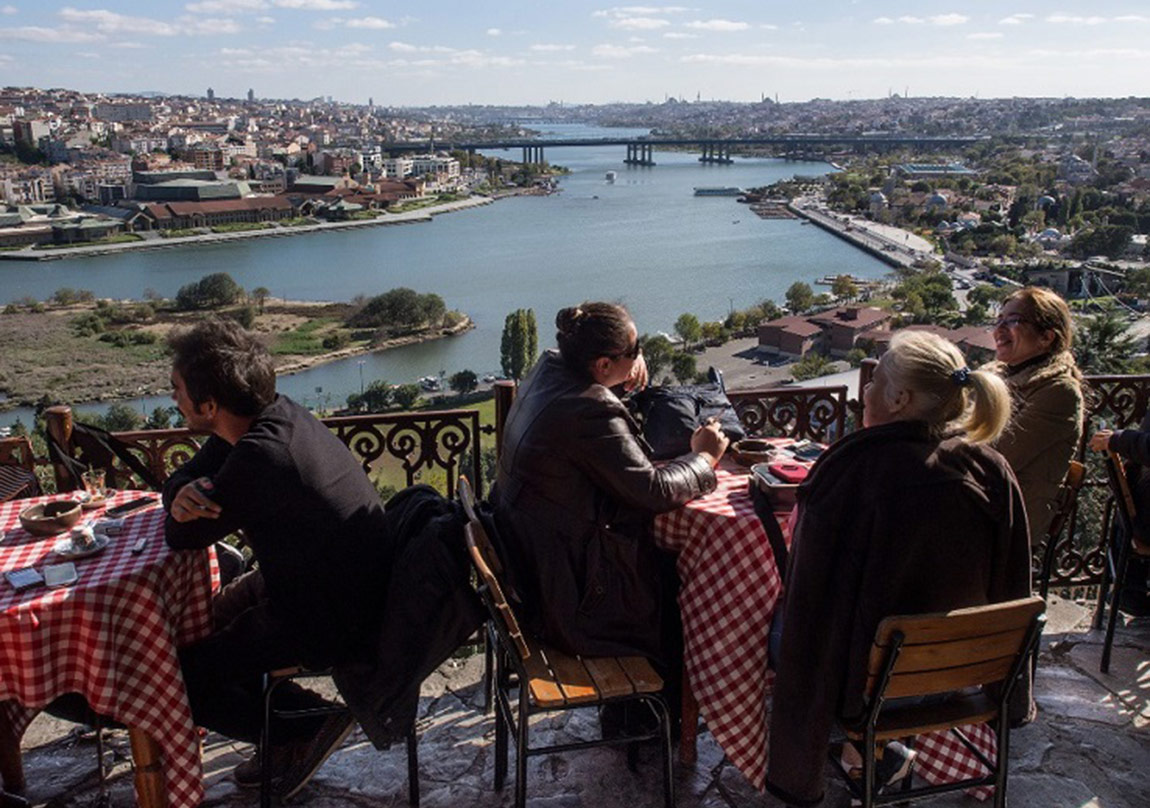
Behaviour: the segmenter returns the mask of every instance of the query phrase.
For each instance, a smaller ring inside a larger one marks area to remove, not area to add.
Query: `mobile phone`
[[[110,517],[115,518],[121,517],[154,504],[158,499],[153,496],[146,496],[131,500],[127,502],[106,510],[105,514]]]
[[[40,572],[32,567],[28,567],[19,569],[6,571],[4,574],[10,585],[17,591],[42,584],[44,583],[44,579]]]
[[[51,565],[45,565],[43,575],[46,586],[53,588],[65,586],[73,584],[78,581],[78,574],[75,565],[71,562]]]

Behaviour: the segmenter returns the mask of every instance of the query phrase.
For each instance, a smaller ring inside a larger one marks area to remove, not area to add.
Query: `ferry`
[[[694,196],[711,196],[734,197],[740,196],[745,193],[744,189],[737,187],[730,186],[728,187],[694,187]]]

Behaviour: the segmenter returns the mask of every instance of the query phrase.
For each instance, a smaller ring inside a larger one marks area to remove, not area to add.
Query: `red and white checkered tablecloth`
[[[783,587],[778,566],[748,490],[749,472],[726,462],[717,471],[717,487],[712,493],[655,519],[655,534],[658,545],[678,554],[677,567],[681,583],[679,602],[683,625],[685,662],[689,683],[710,732],[733,765],[760,791],[765,787],[768,726],[767,698],[775,674],[767,668],[767,648],[770,622]],[[916,772],[932,783],[949,782],[971,776],[971,771],[986,772],[983,766],[961,743],[942,732],[918,737]],[[996,736],[984,725],[966,728],[968,737],[992,760]],[[776,513],[788,547],[791,540],[789,510]],[[976,796],[984,800],[993,789],[977,789]]]
[[[56,589],[37,587],[17,592],[0,578],[0,704],[19,737],[39,709],[66,692],[81,692],[96,711],[148,734],[162,749],[168,804],[176,808],[200,804],[203,792],[199,744],[177,658],[176,648],[206,636],[211,626],[211,595],[219,580],[215,557],[211,550],[171,551],[163,539],[164,510],[158,506],[127,516],[124,532],[111,538],[109,548],[94,556],[74,561],[80,579],[76,584]],[[66,498],[55,496],[0,504],[0,528],[6,535],[0,543],[0,572],[59,562],[52,549],[59,537],[35,538],[19,527],[18,513],[31,504]],[[109,499],[113,505],[138,497],[140,492],[119,492]],[[133,555],[129,549],[144,535],[149,538],[142,552]],[[102,509],[85,514],[85,520],[100,518]]]

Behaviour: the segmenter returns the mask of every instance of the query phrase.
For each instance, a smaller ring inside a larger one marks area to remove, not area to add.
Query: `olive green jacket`
[[[1032,545],[1041,540],[1050,522],[1057,493],[1082,435],[1084,403],[1080,379],[1073,357],[1069,352],[1063,352],[1042,363],[1023,368],[1012,373],[1004,362],[992,362],[984,368],[999,374],[1006,382],[1012,394],[1013,413],[1009,426],[994,447],[1008,459],[1022,490],[1028,518]]]

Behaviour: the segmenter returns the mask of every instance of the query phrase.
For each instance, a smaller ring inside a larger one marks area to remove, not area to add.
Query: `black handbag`
[[[642,433],[652,450],[652,458],[658,460],[674,458],[690,452],[690,438],[697,427],[711,418],[717,418],[724,433],[732,442],[745,439],[746,433],[725,392],[721,374],[717,369],[711,367],[709,384],[650,387],[632,396],[628,405],[642,426]]]

